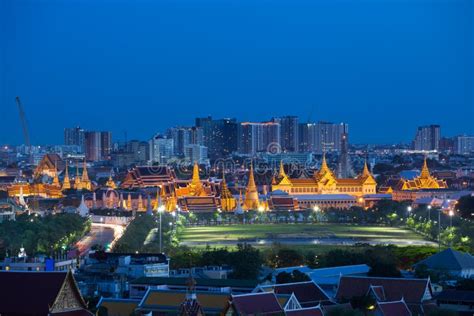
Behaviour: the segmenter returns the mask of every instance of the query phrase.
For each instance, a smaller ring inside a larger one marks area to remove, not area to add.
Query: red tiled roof
[[[275,314],[275,315],[283,313],[283,310],[275,294],[272,292],[270,293],[257,293],[247,294],[232,296],[232,304],[239,314],[244,315],[252,315],[263,314],[270,315]]]
[[[296,310],[287,311],[286,314],[287,316],[291,315],[292,316],[323,316],[323,313],[320,307],[311,307],[309,308],[304,308]]]
[[[403,300],[402,301],[388,302],[382,302],[378,303],[377,307],[383,316],[411,316],[412,314],[408,307]]]
[[[362,277],[346,276],[341,276],[339,286],[336,295],[336,300],[346,300],[356,296],[363,296],[368,293],[370,286],[382,286],[385,294],[385,299],[389,301],[400,301],[403,297],[406,303],[411,303],[420,304],[423,300],[424,295],[427,287],[431,293],[431,285],[428,279],[414,279],[392,278]]]
[[[0,272],[0,314],[23,314],[46,315],[49,313],[49,307],[52,306],[65,280],[67,272]]]
[[[304,307],[317,306],[322,301],[329,301],[329,298],[320,287],[311,281],[306,282],[302,282],[285,284],[279,284],[272,286],[275,294],[294,294],[301,306]]]

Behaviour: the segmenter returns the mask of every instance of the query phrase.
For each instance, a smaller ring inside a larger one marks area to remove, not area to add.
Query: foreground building
[[[37,316],[62,315],[70,315],[79,316],[94,315],[87,310],[87,306],[78,288],[71,272],[0,272],[0,315],[33,315]]]

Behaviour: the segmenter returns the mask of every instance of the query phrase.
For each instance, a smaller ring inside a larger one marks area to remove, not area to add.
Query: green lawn
[[[387,242],[411,240],[423,240],[423,237],[409,230],[392,227],[370,226],[339,224],[327,224],[320,223],[316,224],[264,224],[217,226],[193,227],[186,228],[180,236],[180,241],[185,242],[191,242],[214,243],[245,240],[261,239],[263,238],[284,240],[290,238],[302,239],[307,238],[329,238],[354,239],[361,242],[372,240],[376,240],[382,242]]]

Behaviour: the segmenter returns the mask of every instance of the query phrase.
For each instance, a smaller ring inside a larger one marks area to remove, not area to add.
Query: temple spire
[[[284,169],[283,161],[281,159],[280,163],[279,172],[279,177],[282,178],[286,177],[287,176]]]
[[[364,164],[363,173],[362,171],[362,176],[365,177],[371,176],[371,174],[368,167],[367,161],[365,161]]]
[[[259,205],[259,198],[257,188],[255,182],[254,175],[253,166],[251,163],[249,174],[249,178],[245,194],[244,207],[244,209],[249,210],[254,210],[258,209]]]
[[[82,190],[82,186],[81,179],[79,173],[79,162],[77,162],[76,165],[76,174],[74,184],[74,188],[77,190]]]
[[[430,177],[430,173],[429,169],[427,165],[427,159],[425,155],[423,166],[421,172],[420,178],[425,179],[431,178]]]
[[[70,179],[69,180],[68,166],[68,162],[66,159],[65,174],[63,181],[62,190],[66,190],[71,188]]]
[[[195,162],[193,168],[193,172],[191,181],[190,186],[190,191],[191,195],[196,196],[202,196],[203,194],[203,189],[202,184],[199,177],[199,166],[197,162]]]
[[[57,166],[57,162],[55,160],[55,168],[53,180],[52,185],[58,187],[58,188],[62,186],[60,184],[59,182]]]
[[[82,184],[82,188],[87,190],[91,190],[92,186],[91,187],[91,182],[88,176],[86,160],[84,159],[83,163],[83,167],[82,180],[81,178]]]

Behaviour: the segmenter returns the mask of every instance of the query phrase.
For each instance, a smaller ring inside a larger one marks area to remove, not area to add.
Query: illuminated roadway
[[[114,244],[122,235],[125,229],[125,227],[121,225],[92,223],[90,232],[86,235],[79,241],[76,244],[81,256],[86,254],[94,245],[100,245],[108,250],[112,248]]]

